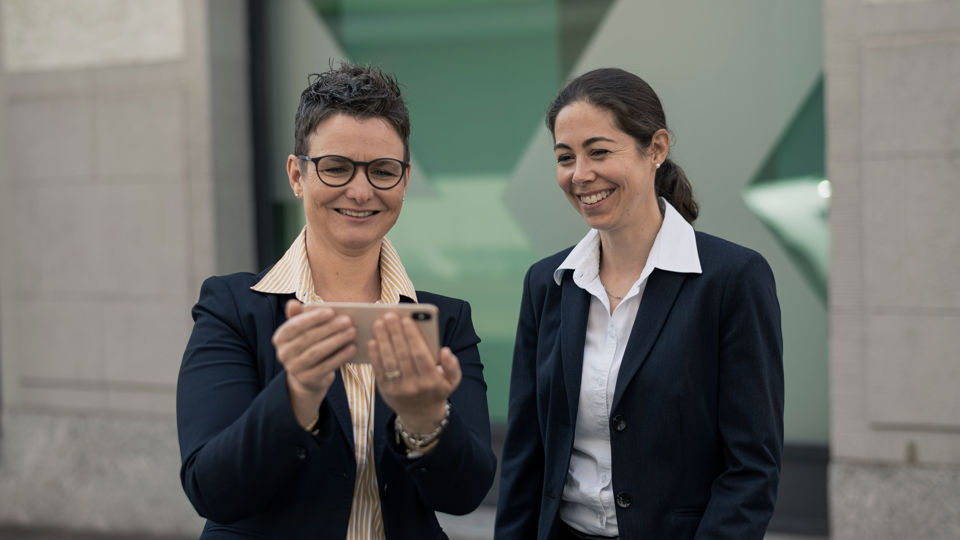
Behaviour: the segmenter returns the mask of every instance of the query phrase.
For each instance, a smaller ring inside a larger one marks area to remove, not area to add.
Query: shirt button
[[[306,449],[298,445],[295,449],[295,453],[297,458],[301,460],[303,460],[307,458],[307,453]]]
[[[631,506],[632,502],[632,498],[630,494],[626,492],[622,492],[616,495],[616,503],[618,507],[623,508],[627,508]]]
[[[612,420],[612,425],[615,431],[620,432],[624,431],[626,428],[626,420],[620,415],[615,415]]]

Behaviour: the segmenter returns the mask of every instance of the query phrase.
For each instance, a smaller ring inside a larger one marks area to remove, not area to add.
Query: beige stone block
[[[176,400],[175,385],[165,391],[146,391],[142,388],[134,388],[127,390],[110,389],[106,393],[108,409],[112,411],[127,414],[152,416],[157,415],[163,415],[173,417],[176,413]]]
[[[859,539],[893,540],[912,539],[954,539],[960,537],[960,470],[950,467],[924,467],[879,465],[854,461],[844,462],[833,462],[830,467],[831,537],[836,540]]]
[[[87,300],[63,299],[59,300],[35,300],[19,302],[17,325],[19,348],[17,356],[20,376],[25,379],[53,380],[58,384],[65,384],[71,381],[99,381],[105,376],[103,333],[104,327],[103,312],[99,302]]]
[[[862,314],[856,310],[831,309],[830,318],[830,372],[829,376],[831,445],[838,448],[846,448],[857,441],[865,427],[863,389],[863,324]]]
[[[99,293],[124,294],[134,296],[175,294],[183,289],[186,277],[188,255],[184,251],[187,234],[187,224],[181,186],[153,185],[98,186],[79,186],[63,188],[43,188],[38,190],[38,213],[36,226],[43,243],[29,263],[37,277],[37,290],[46,296],[77,293]]]
[[[103,198],[110,213],[107,241],[112,253],[121,255],[113,258],[114,262],[104,267],[102,287],[107,291],[124,292],[133,295],[153,295],[165,298],[175,295],[185,287],[189,262],[185,247],[188,243],[189,231],[189,221],[183,201],[183,187],[176,185],[142,185],[114,188]]]
[[[960,149],[960,32],[942,40],[881,42],[863,49],[861,118],[863,151],[875,158],[888,158],[891,154],[900,155],[913,152],[937,153]]]
[[[863,302],[863,277],[861,237],[862,208],[859,161],[849,160],[837,160],[829,162],[827,174],[831,181],[832,194],[829,207],[830,239],[830,284],[829,288],[830,304],[833,309],[839,306],[860,306]]]
[[[198,516],[183,493],[177,472],[180,464],[175,423],[172,416],[141,418],[124,415],[103,416],[86,414],[66,415],[3,409],[4,437],[0,438],[0,453],[4,457],[0,470],[0,522],[31,525],[45,530],[96,531],[108,537],[127,538],[196,538],[203,526],[203,519]]]
[[[859,158],[861,143],[860,139],[861,135],[860,128],[861,123],[860,110],[860,83],[858,73],[836,73],[827,75],[825,82],[826,101],[825,120],[827,155],[828,160],[848,160]]]
[[[140,93],[160,90],[165,91],[185,88],[189,81],[185,74],[184,64],[180,62],[150,64],[135,64],[111,67],[101,67],[91,70],[93,88],[99,96],[115,95],[119,93]]]
[[[864,165],[863,262],[868,305],[960,309],[960,289],[956,285],[956,254],[960,252],[960,218],[955,210],[960,206],[960,191],[956,184],[960,169],[956,161],[945,158],[920,158],[916,159],[866,161]]]
[[[16,72],[43,70],[59,70],[92,66],[176,60],[184,54],[184,20],[183,3],[178,0],[155,0],[148,2],[132,0],[86,0],[81,2],[68,0],[5,0],[0,6],[0,24],[3,40],[3,58],[6,69]]]
[[[120,252],[109,249],[107,233],[113,223],[114,211],[103,203],[108,188],[89,185],[61,186],[45,185],[37,187],[35,203],[36,212],[32,219],[32,226],[40,243],[22,247],[26,251],[23,255],[28,274],[34,283],[33,291],[48,298],[74,293],[95,293],[103,291],[103,268],[110,264],[110,260],[124,255]]]
[[[92,135],[94,128],[93,100],[86,96],[68,96],[44,99],[11,100],[7,114],[6,139],[10,145],[7,153],[10,164],[9,170],[20,183],[28,183],[44,180],[62,182],[91,177],[94,170],[94,141]]]
[[[38,189],[34,184],[20,184],[10,189],[4,197],[10,197],[3,202],[9,204],[8,216],[13,216],[13,224],[4,231],[7,236],[12,255],[7,257],[4,271],[10,293],[15,295],[18,300],[37,296],[39,282],[40,258],[46,246],[42,232],[42,222],[39,212]]]
[[[175,387],[181,358],[192,326],[192,321],[189,313],[190,305],[165,302],[146,302],[110,301],[104,307],[105,318],[104,337],[105,380],[115,383],[141,383],[145,392],[152,393],[164,390],[171,390]]]
[[[856,29],[850,28],[857,22],[841,22],[836,26],[828,21],[824,34],[824,71],[828,79],[838,75],[858,75],[860,68],[860,47],[859,40],[854,33]]]
[[[97,95],[96,108],[97,127],[96,131],[97,171],[101,176],[116,182],[147,181],[180,181],[184,172],[184,153],[186,146],[184,127],[184,112],[182,92],[176,87],[167,86],[163,88],[125,93],[106,93]]]
[[[94,71],[89,69],[79,69],[66,74],[60,71],[27,72],[7,75],[5,79],[8,95],[12,97],[29,99],[48,98],[61,99],[67,97],[87,97],[92,96],[94,80]]]
[[[88,385],[79,389],[80,384],[75,381],[71,383],[57,384],[53,381],[45,380],[26,379],[18,392],[19,399],[16,405],[33,410],[39,410],[60,414],[67,413],[74,414],[101,413],[107,409],[108,402],[106,390],[99,385]]]
[[[960,429],[960,394],[957,390],[957,382],[960,378],[960,341],[956,340],[960,332],[960,315],[910,313],[906,314],[876,314],[867,316],[866,358],[867,362],[867,408],[871,421],[878,425],[922,427]]]
[[[860,25],[864,30],[864,35],[874,41],[912,39],[924,39],[941,34],[947,34],[960,30],[960,4],[953,0],[862,0],[867,6],[859,11]]]

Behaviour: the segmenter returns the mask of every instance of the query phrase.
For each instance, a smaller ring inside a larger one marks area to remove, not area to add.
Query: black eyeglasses
[[[391,158],[381,158],[370,161],[355,161],[339,155],[328,155],[317,157],[312,157],[304,155],[296,155],[298,159],[312,161],[316,168],[318,179],[327,186],[334,187],[340,187],[349,183],[355,175],[358,166],[365,166],[365,175],[368,181],[375,189],[388,190],[399,184],[409,163]]]

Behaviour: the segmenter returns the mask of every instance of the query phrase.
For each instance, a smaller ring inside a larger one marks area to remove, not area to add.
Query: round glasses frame
[[[295,155],[299,159],[313,162],[317,178],[324,184],[330,187],[341,187],[347,185],[356,175],[358,167],[362,165],[364,168],[364,175],[371,186],[376,189],[381,190],[389,190],[397,186],[403,179],[409,166],[410,162],[406,161],[402,161],[394,158],[380,158],[369,161],[356,161],[344,156],[331,154],[322,156],[314,157],[303,155]],[[327,158],[336,158],[346,163],[350,163],[352,167],[351,174],[344,181],[337,183],[333,183],[323,178],[320,173],[319,162]],[[387,161],[396,163],[401,166],[401,172],[394,183],[388,186],[378,185],[371,180],[369,174],[369,166],[375,163],[382,162]]]

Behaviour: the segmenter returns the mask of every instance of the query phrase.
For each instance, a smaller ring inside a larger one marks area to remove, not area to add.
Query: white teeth
[[[352,217],[356,217],[360,218],[367,217],[373,214],[373,211],[356,211],[345,209],[338,209],[337,211],[342,214]]]
[[[604,199],[609,196],[612,192],[612,190],[608,190],[590,195],[585,195],[579,197],[582,202],[586,204],[594,204]]]

